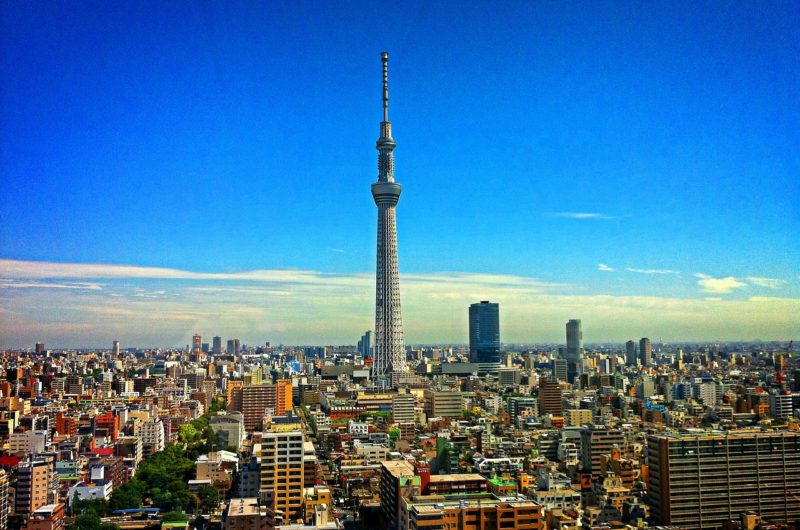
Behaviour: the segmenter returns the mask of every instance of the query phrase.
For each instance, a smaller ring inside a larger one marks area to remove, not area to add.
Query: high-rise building
[[[380,136],[376,143],[378,151],[378,181],[372,184],[371,191],[378,210],[376,281],[376,305],[374,359],[372,370],[375,379],[407,371],[401,311],[397,247],[396,208],[401,192],[400,184],[395,182],[393,152],[396,144],[392,137],[391,126],[388,115],[388,53],[381,54],[383,66],[383,120],[380,124]]]
[[[37,342],[35,345],[35,353],[38,354],[43,354],[46,352],[45,347],[45,343],[43,342]]]
[[[567,360],[562,358],[558,358],[553,360],[553,374],[556,380],[561,381],[567,382],[568,380],[569,369]]]
[[[583,338],[580,319],[570,319],[566,325],[566,343],[565,357],[568,362],[568,381],[573,383],[578,373],[578,368],[580,365],[583,354]]]
[[[165,449],[166,433],[164,422],[159,418],[151,418],[146,421],[140,426],[138,435],[142,441],[142,452],[145,457]]]
[[[548,414],[559,415],[563,414],[563,404],[562,393],[560,385],[557,381],[544,380],[539,384],[539,414],[544,415]]]
[[[585,472],[590,473],[595,478],[599,477],[601,473],[601,460],[603,455],[611,454],[612,449],[621,449],[624,445],[624,437],[622,431],[612,428],[604,426],[591,425],[581,431],[581,461]]]
[[[42,506],[52,503],[57,500],[58,486],[58,476],[55,471],[52,460],[34,460],[20,463],[17,468],[17,478],[14,484],[15,491],[14,500],[14,513],[19,516],[27,516]]]
[[[202,336],[198,334],[193,335],[192,353],[195,355],[199,355],[202,351]]]
[[[400,393],[392,397],[392,418],[395,423],[414,423],[416,419],[416,400],[415,395],[407,392],[403,393]]]
[[[262,499],[270,499],[277,518],[286,523],[295,520],[300,513],[303,499],[304,477],[304,433],[299,431],[287,432],[264,432],[260,446],[260,490]]]
[[[8,519],[12,509],[12,500],[9,474],[4,470],[0,468],[0,529],[8,529]]]
[[[212,354],[216,356],[221,355],[222,351],[222,340],[220,336],[214,336],[212,342]]]
[[[244,417],[244,423],[246,430],[251,431],[258,429],[262,425],[262,421],[270,402],[275,402],[271,398],[274,391],[271,385],[263,384],[257,385],[250,385],[242,387],[241,411]]]
[[[112,353],[114,357],[118,357],[120,354],[121,349],[120,348],[120,343],[118,340],[114,340],[112,344]]]
[[[237,384],[231,387],[233,381],[229,381],[229,411],[238,411],[243,413],[245,427],[249,432],[259,428],[267,411],[275,415],[283,415],[292,409],[292,383],[290,379],[282,379],[273,384],[254,384],[243,386]]]
[[[469,334],[470,356],[471,362],[481,365],[488,365],[488,369],[483,366],[482,372],[495,372],[499,369],[500,355],[499,304],[486,301],[469,305]]]
[[[649,338],[641,338],[639,344],[639,350],[640,360],[643,367],[650,366],[652,359],[652,347],[651,342]]]
[[[235,353],[235,343],[233,339],[228,339],[227,342],[226,352],[230,355],[236,354]]]
[[[372,331],[367,330],[362,336],[358,342],[357,348],[359,353],[365,358],[368,357],[372,357],[373,351],[373,336]]]
[[[746,430],[683,435],[660,434],[650,435],[647,440],[648,481],[647,494],[652,516],[658,524],[675,526],[689,530],[719,528],[724,522],[739,518],[740,514],[751,511],[772,524],[800,521],[800,432],[784,431],[765,432]]]
[[[626,356],[625,358],[627,366],[635,366],[637,359],[637,354],[636,343],[632,340],[626,341]]]

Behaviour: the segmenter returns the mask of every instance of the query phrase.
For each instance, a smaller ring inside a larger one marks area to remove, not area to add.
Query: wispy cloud
[[[698,278],[697,284],[701,287],[702,292],[717,294],[728,294],[739,288],[746,287],[747,284],[731,276],[720,278],[716,278],[706,274],[700,273],[695,273],[694,277]]]
[[[338,248],[330,248],[330,246],[327,250],[331,252],[340,253],[344,253],[345,251],[345,250]]]
[[[24,289],[33,288],[56,289],[96,290],[102,290],[102,285],[98,283],[86,282],[58,282],[60,283],[35,281],[31,280],[27,281],[22,281],[9,278],[0,278],[0,288],[15,288]]]
[[[613,272],[615,269],[603,263],[598,263],[597,268],[597,270],[607,272]]]
[[[556,217],[584,220],[594,219],[601,220],[615,219],[618,217],[609,214],[594,212],[554,212],[549,215]]]
[[[751,284],[759,287],[763,287],[773,289],[777,289],[787,283],[786,280],[761,277],[748,277],[744,279]]]
[[[33,344],[38,339],[57,346],[109,344],[115,338],[129,345],[186,345],[194,332],[240,338],[247,341],[298,344],[350,344],[374,324],[374,272],[332,274],[308,270],[271,270],[213,273],[130,266],[0,261],[0,274],[9,284],[96,284],[103,289],[54,288],[0,289],[0,343],[3,347]],[[528,276],[458,272],[400,274],[405,331],[408,342],[466,342],[468,304],[484,299],[500,302],[503,341],[562,341],[564,323],[571,318],[583,318],[586,333],[593,341],[616,340],[656,329],[666,338],[693,340],[715,339],[778,338],[800,334],[800,325],[793,316],[800,311],[800,299],[785,298],[720,300],[602,294],[579,294],[579,286],[550,282]]]
[[[626,267],[625,271],[642,274],[655,275],[661,275],[680,274],[680,271],[668,269],[645,269]]]

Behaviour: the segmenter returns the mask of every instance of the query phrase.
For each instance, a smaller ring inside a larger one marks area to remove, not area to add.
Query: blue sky
[[[396,177],[405,187],[397,213],[408,341],[465,341],[467,303],[493,296],[501,302],[504,340],[561,340],[565,319],[584,318],[587,340],[621,340],[641,335],[700,339],[787,338],[800,332],[800,244],[800,66],[800,8],[796,3],[644,2],[396,3],[241,2],[235,5],[194,3],[3,3],[0,38],[0,187],[0,346],[24,346],[37,337],[65,346],[120,337],[123,342],[181,344],[192,334],[238,334],[248,341],[352,342],[371,325],[376,211],[368,187],[376,177],[374,147],[380,116],[380,50],[390,51],[390,112],[396,140]],[[240,273],[288,270],[326,279],[323,287],[307,278],[242,280]],[[643,305],[630,314],[609,315],[632,300]],[[140,266],[181,272],[142,274]],[[340,278],[349,287],[331,286],[330,277]],[[162,328],[147,320],[161,314]]]

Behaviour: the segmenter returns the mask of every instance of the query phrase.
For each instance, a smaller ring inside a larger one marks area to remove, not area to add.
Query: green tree
[[[181,522],[189,520],[188,516],[184,513],[180,511],[170,511],[163,514],[162,519],[163,522]]]
[[[218,490],[214,487],[210,485],[202,485],[198,490],[196,495],[204,511],[212,511],[218,508],[220,500],[220,495]]]
[[[70,530],[120,530],[120,527],[112,523],[104,522],[101,519],[97,514],[93,512],[86,513],[88,514],[78,516],[70,526]]]

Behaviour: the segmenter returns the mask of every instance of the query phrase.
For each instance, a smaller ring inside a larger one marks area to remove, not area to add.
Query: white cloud
[[[718,294],[727,294],[739,288],[745,287],[748,285],[732,276],[721,278],[715,278],[706,274],[700,273],[695,273],[694,276],[698,279],[697,283],[703,292]]]
[[[597,266],[597,270],[607,272],[613,272],[615,269],[603,263],[598,263]]]
[[[64,282],[58,283],[34,281],[21,281],[9,278],[0,278],[0,288],[35,288],[58,289],[96,290],[102,290],[101,284],[89,282]]]
[[[199,273],[170,269],[117,266],[5,261],[0,263],[0,276],[15,274],[13,282],[44,284],[61,277],[57,284],[90,283],[98,277],[107,278],[101,290],[59,289],[0,289],[0,347],[31,345],[38,339],[57,346],[98,346],[119,338],[126,345],[155,346],[186,345],[193,333],[238,337],[249,343],[267,341],[290,344],[350,344],[374,324],[374,273],[329,274],[316,271],[249,271],[233,273]],[[747,300],[715,300],[600,294],[579,294],[578,287],[525,276],[455,272],[400,274],[404,325],[408,343],[467,342],[467,307],[479,299],[500,302],[502,338],[504,342],[563,341],[564,323],[571,318],[582,318],[587,341],[609,341],[656,333],[668,340],[700,340],[779,339],[800,334],[800,324],[793,315],[800,313],[800,299],[754,298]]]
[[[680,271],[668,269],[643,269],[626,267],[625,271],[643,274],[655,275],[659,275],[680,274]]]
[[[345,250],[338,248],[328,248],[327,250],[332,252],[339,253],[344,253],[345,251]]]
[[[769,278],[761,277],[746,277],[745,280],[755,286],[768,288],[773,289],[777,289],[784,285],[786,282],[785,280]]]
[[[561,217],[565,218],[585,220],[586,219],[600,219],[605,220],[610,219],[614,219],[617,217],[611,215],[602,213],[594,212],[555,212],[550,215],[557,217]]]

